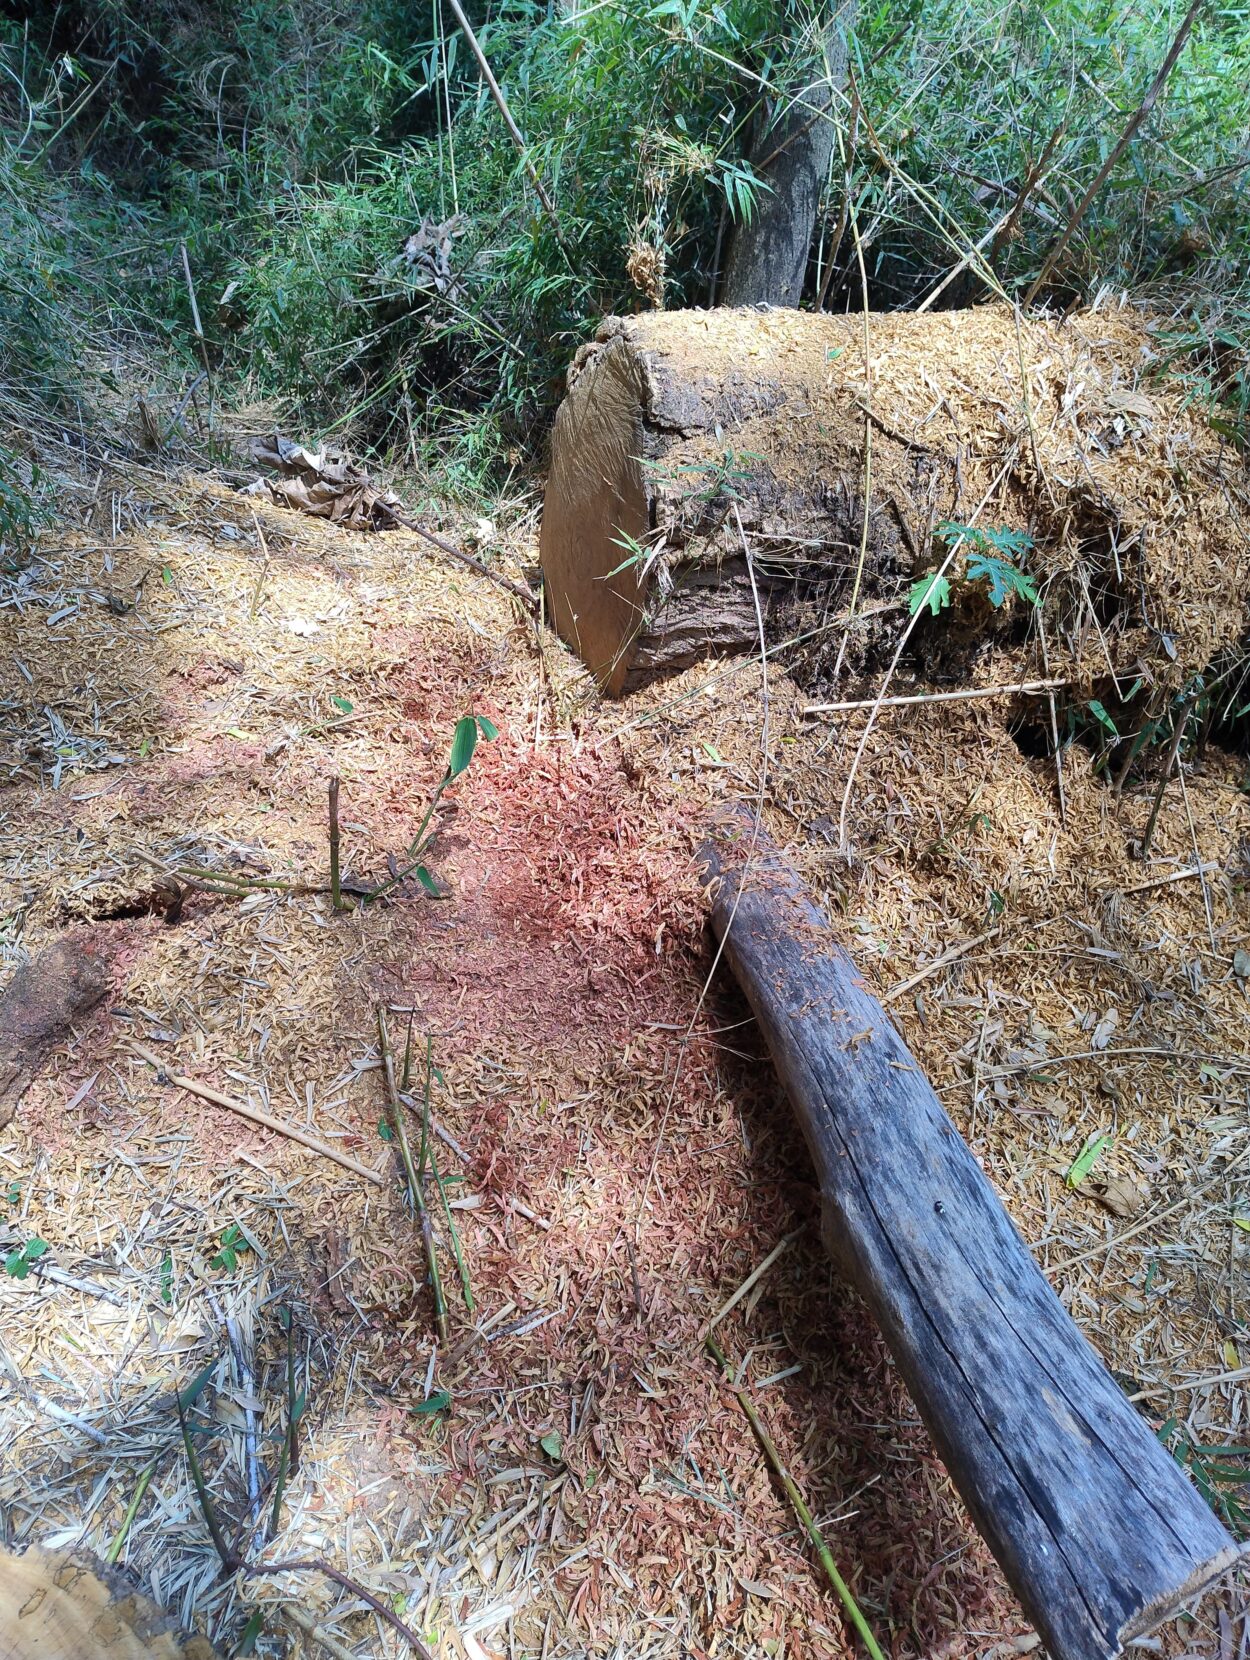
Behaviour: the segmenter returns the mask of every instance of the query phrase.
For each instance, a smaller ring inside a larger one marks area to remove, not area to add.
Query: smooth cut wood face
[[[637,367],[621,341],[612,341],[597,352],[576,380],[558,411],[552,437],[552,458],[540,538],[540,558],[551,617],[558,632],[586,664],[603,690],[615,697],[624,689],[643,622],[642,585],[636,567],[617,570],[630,559],[629,537],[641,544],[648,532],[648,510],[642,470],[642,389]]]

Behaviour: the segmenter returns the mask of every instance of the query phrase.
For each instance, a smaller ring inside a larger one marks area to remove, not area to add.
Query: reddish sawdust
[[[703,798],[661,743],[642,765],[550,642],[537,676],[532,631],[492,589],[458,587],[401,534],[370,542],[265,510],[272,564],[256,618],[249,513],[212,489],[141,508],[114,568],[172,565],[178,596],[158,591],[141,619],[47,629],[42,614],[5,613],[9,642],[30,671],[31,734],[44,699],[65,713],[93,700],[124,763],[53,789],[25,764],[22,735],[0,843],[7,867],[6,911],[23,910],[28,948],[149,888],[137,851],[319,879],[325,863],[325,780],[341,776],[346,868],[380,878],[417,829],[455,718],[472,706],[503,729],[456,787],[431,864],[449,900],[408,898],[333,918],[324,898],[235,900],[192,894],[173,927],[156,914],[95,923],[117,941],[118,995],[31,1090],[0,1150],[22,1172],[39,1170],[24,1219],[70,1265],[124,1246],[137,1310],[154,1331],[168,1318],[155,1290],[162,1253],[116,1149],[148,1150],[176,1131],[192,1141],[173,1194],[190,1230],[176,1249],[179,1309],[223,1287],[200,1267],[214,1248],[222,1191],[272,1255],[265,1271],[331,1361],[312,1381],[304,1466],[289,1505],[320,1522],[319,1552],[354,1546],[356,1573],[432,1558],[385,1532],[391,1514],[358,1486],[378,1468],[430,1530],[448,1522],[443,1552],[484,1537],[523,1473],[545,1493],[513,1554],[495,1546],[421,1612],[442,1653],[459,1653],[455,1632],[507,1577],[516,1613],[481,1640],[522,1652],[841,1657],[855,1652],[839,1612],[734,1400],[699,1347],[704,1322],[787,1233],[795,1240],[719,1335],[758,1390],[758,1406],[873,1625],[896,1658],[1012,1654],[1027,1628],[960,1505],[861,1305],[826,1264],[808,1161],[740,1000],[721,981],[700,1001],[710,958],[692,855]],[[432,1376],[452,1411],[418,1417],[431,1353],[431,1309],[417,1237],[402,1208],[397,1161],[378,1195],[335,1166],[161,1083],[127,1052],[126,1035],[165,1045],[172,1066],[237,1094],[267,1090],[269,1107],[377,1163],[383,1096],[371,1058],[376,999],[435,1037],[438,1117],[469,1155],[463,1189],[481,1203],[459,1214],[483,1340],[458,1304],[450,1265],[453,1335]],[[101,535],[61,535],[61,580],[98,581]],[[185,1539],[136,1533],[128,1559],[147,1577],[198,1528],[187,1497]],[[56,1518],[79,1518],[108,1458],[84,1450]],[[111,1485],[92,1511],[92,1538],[114,1537],[129,1490]],[[38,1449],[19,1441],[9,1466],[26,1488],[46,1478]],[[90,1360],[104,1378],[129,1379],[143,1346]],[[202,1350],[155,1362],[169,1385],[214,1352]],[[13,1331],[35,1353],[38,1314],[17,1303]],[[350,1621],[343,1635],[389,1655],[393,1639]],[[374,1517],[377,1546],[343,1529],[356,1512]],[[321,618],[319,635],[292,639],[283,618]],[[67,1119],[64,1103],[95,1073],[99,1081]],[[295,1181],[279,1232],[270,1200]],[[281,1429],[281,1401],[265,1403],[268,1432]],[[223,520],[239,528],[224,546],[209,534]],[[336,1456],[358,1481],[335,1487]],[[264,1336],[279,1368],[283,1339]],[[79,1363],[58,1348],[60,1376]],[[558,1433],[558,1461],[539,1447]]]

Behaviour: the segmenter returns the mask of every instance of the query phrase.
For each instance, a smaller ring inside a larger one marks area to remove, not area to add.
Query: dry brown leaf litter
[[[811,1181],[786,1111],[733,991],[718,987],[684,1046],[707,960],[689,850],[710,805],[760,788],[759,666],[707,667],[624,707],[598,708],[563,652],[534,634],[495,591],[432,560],[404,533],[368,540],[261,507],[267,562],[244,502],[195,481],[150,499],[103,491],[84,526],[63,525],[12,583],[0,622],[19,673],[5,689],[4,948],[11,963],[74,923],[109,940],[114,995],[34,1083],[0,1142],[0,1192],[15,1183],[5,1239],[46,1238],[45,1269],[0,1284],[4,1308],[4,1516],[9,1542],[110,1544],[143,1469],[159,1461],[122,1556],[158,1603],[219,1641],[239,1631],[247,1605],[271,1611],[261,1653],[300,1652],[290,1605],[355,1652],[398,1653],[396,1636],[328,1582],[223,1583],[185,1471],[170,1394],[217,1356],[205,1457],[226,1510],[245,1512],[247,1413],[258,1417],[267,1466],[282,1419],[281,1305],[293,1306],[310,1406],[274,1556],[321,1555],[395,1599],[440,1654],[843,1655],[852,1649],[737,1409],[698,1352],[699,1327],[786,1233],[800,1234],[723,1331],[871,1619],[898,1655],[1008,1656],[1027,1636],[990,1558],[969,1525],[868,1321],[822,1260]],[[1200,1441],[1246,1441],[1242,1306],[1247,1086],[1245,993],[1231,963],[1244,938],[1246,811],[1238,762],[1214,756],[1168,801],[1148,868],[1124,851],[1148,804],[1115,798],[1070,751],[1067,830],[1059,826],[1051,765],[1021,756],[993,704],[883,715],[857,777],[854,865],[835,853],[837,807],[858,725],[804,728],[790,682],[772,678],[767,818],[843,921],[850,947],[883,989],[916,975],[955,944],[993,934],[896,1000],[895,1016],[1084,1329],[1149,1411],[1182,1416]],[[453,898],[333,916],[322,898],[192,896],[172,927],[152,903],[153,859],[322,878],[327,778],[340,775],[346,866],[379,876],[415,830],[457,716],[470,706],[498,721],[504,736],[476,759],[431,862]],[[479,1313],[457,1316],[452,1355],[435,1356],[421,1256],[378,1125],[384,1106],[370,1011],[377,997],[433,1035],[448,1088],[435,1096]],[[387,1172],[381,1195],[315,1155],[163,1086],[127,1046],[133,1035],[186,1073],[259,1103]],[[1142,1190],[1132,1221],[1064,1188],[1063,1171],[1092,1129],[1116,1133],[1105,1172]],[[1222,1655],[1219,1612],[1205,1612],[1171,1647]],[[233,1274],[209,1266],[230,1224],[251,1242]],[[1206,863],[1210,924],[1197,880],[1126,890],[1194,863]],[[428,1383],[452,1392],[450,1413],[417,1416]]]

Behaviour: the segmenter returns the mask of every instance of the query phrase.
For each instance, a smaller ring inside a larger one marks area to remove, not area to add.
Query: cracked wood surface
[[[712,923],[762,1029],[807,1141],[822,1192],[825,1242],[834,1260],[864,1295],[967,1508],[1055,1660],[1112,1660],[1131,1639],[1151,1631],[1238,1559],[1240,1549],[1114,1381],[1047,1282],[983,1172],[878,1001],[869,992],[799,879],[744,812],[724,821],[701,853],[706,876],[713,884]]]

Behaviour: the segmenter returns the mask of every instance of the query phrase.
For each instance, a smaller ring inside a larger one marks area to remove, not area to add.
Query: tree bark
[[[1115,1660],[1127,1642],[1154,1629],[1240,1558],[1238,1546],[1109,1375],[1036,1265],[989,1183],[881,1006],[869,993],[802,884],[745,811],[724,821],[703,852],[705,876],[714,881],[712,922],[753,1009],[807,1140],[821,1186],[826,1248],[869,1303],[915,1402],[974,1519],[1054,1660]]]
[[[758,195],[750,220],[737,220],[730,238],[719,302],[728,306],[755,304],[798,307],[802,294],[813,233],[834,145],[833,101],[846,84],[848,68],[847,34],[854,24],[858,0],[833,1],[821,38],[823,72],[812,76],[776,121],[761,120],[750,158],[754,170],[771,188]]]

